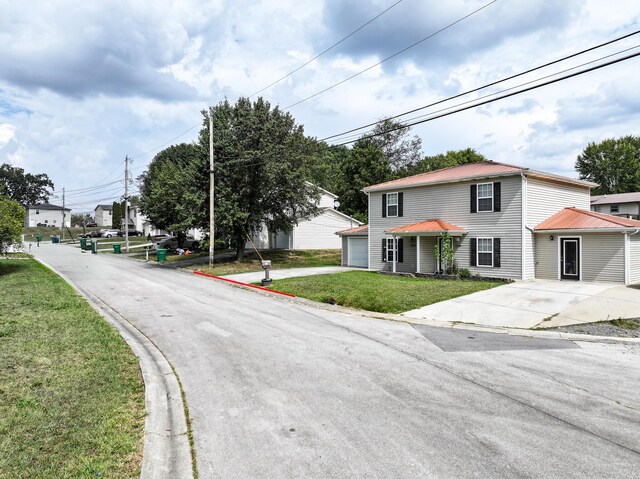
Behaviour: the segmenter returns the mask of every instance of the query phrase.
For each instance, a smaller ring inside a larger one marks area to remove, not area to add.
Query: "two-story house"
[[[350,258],[361,258],[361,252],[349,252],[349,245],[361,248],[366,238],[369,270],[421,273],[441,272],[442,266],[436,259],[435,248],[442,250],[443,233],[450,234],[457,266],[480,276],[519,279],[545,278],[632,283],[640,280],[640,222],[597,213],[590,211],[590,190],[596,184],[516,166],[488,161],[438,170],[367,187],[364,191],[369,199],[369,227],[339,232],[343,239],[343,264],[350,264]]]
[[[24,225],[27,227],[48,226],[53,227],[62,227],[64,222],[64,226],[69,227],[71,226],[71,210],[57,205],[53,205],[48,203],[29,205],[26,208],[25,221]]]
[[[636,220],[640,219],[640,192],[633,192],[629,193],[615,194],[595,196],[591,196],[591,211],[604,213]]]
[[[97,226],[101,227],[112,228],[112,205],[104,205],[98,204],[94,210],[95,219]]]

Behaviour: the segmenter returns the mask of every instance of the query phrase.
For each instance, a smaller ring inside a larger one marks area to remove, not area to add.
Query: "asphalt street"
[[[634,345],[575,342],[420,326],[350,315],[319,309],[291,300],[231,286],[212,279],[114,256],[84,254],[69,245],[44,245],[31,251],[113,308],[151,338],[173,364],[184,387],[193,428],[199,474],[201,478],[346,477],[361,478],[456,477],[589,477],[630,478],[640,469],[640,346]]]

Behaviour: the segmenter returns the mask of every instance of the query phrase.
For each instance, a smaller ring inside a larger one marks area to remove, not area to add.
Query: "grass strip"
[[[139,476],[144,435],[144,388],[138,361],[115,328],[110,325],[67,283],[47,268],[34,261],[7,260],[0,263],[0,478],[103,477],[125,478]]]
[[[386,275],[373,272],[359,271],[352,271],[341,273],[300,277],[275,280],[272,284],[273,289],[320,302],[335,304],[370,311],[385,313],[400,313],[449,299],[492,288],[504,284],[503,282],[463,280],[451,280],[431,279]]]

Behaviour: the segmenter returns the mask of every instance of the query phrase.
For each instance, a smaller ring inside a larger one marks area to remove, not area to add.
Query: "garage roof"
[[[535,231],[564,230],[578,229],[585,230],[601,229],[605,230],[618,229],[640,229],[640,221],[584,210],[572,207],[569,207],[562,210],[549,218],[534,228]]]
[[[345,230],[342,230],[335,233],[335,234],[340,235],[368,235],[368,225],[362,225],[357,227]]]

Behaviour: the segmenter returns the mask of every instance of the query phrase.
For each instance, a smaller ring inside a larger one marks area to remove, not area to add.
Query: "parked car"
[[[96,227],[97,225],[98,224],[94,221],[91,220],[87,221],[86,221],[84,225],[86,227]]]
[[[174,236],[166,236],[157,240],[156,240],[154,236],[154,245],[156,249],[160,248],[170,250],[174,250],[179,247],[178,242],[178,238]],[[184,249],[193,250],[197,250],[199,247],[199,242],[195,240],[193,236],[187,235],[181,247]]]
[[[118,236],[119,230],[113,229],[107,229],[103,231],[101,235],[104,238],[110,238],[116,236]]]
[[[129,229],[128,231],[128,235],[131,236],[138,236],[140,237],[144,235],[145,234],[141,231],[134,229]],[[118,233],[118,236],[122,236],[121,237],[125,235],[125,231],[124,230],[120,230]]]
[[[87,233],[86,235],[87,237],[94,238],[102,237],[102,233],[107,230],[103,229],[100,229]]]

